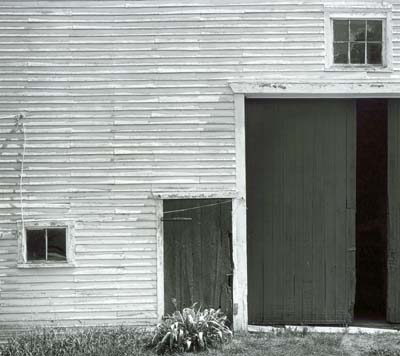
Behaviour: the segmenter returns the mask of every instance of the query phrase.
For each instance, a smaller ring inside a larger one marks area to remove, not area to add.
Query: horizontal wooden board
[[[156,305],[157,227],[155,194],[185,192],[193,197],[233,196],[236,192],[234,101],[228,82],[306,78],[317,81],[385,78],[399,81],[400,47],[400,6],[393,1],[393,73],[325,72],[324,5],[334,5],[334,0],[250,0],[198,0],[194,1],[168,0],[81,0],[4,0],[0,4],[0,336],[53,319],[58,325],[71,326],[126,323],[134,325],[156,324]],[[76,268],[17,269],[17,221],[21,221],[22,211],[26,222],[69,219],[75,227]],[[357,0],[362,9],[376,7],[376,0]],[[24,126],[15,119],[21,112]],[[104,310],[97,308],[101,303],[108,304]]]

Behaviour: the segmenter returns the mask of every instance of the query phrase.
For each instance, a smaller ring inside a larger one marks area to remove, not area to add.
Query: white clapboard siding
[[[400,4],[393,1],[393,73],[324,72],[325,61],[324,4],[335,4],[334,0],[148,0],[45,1],[29,0],[5,0],[0,2],[0,338],[28,327],[46,324],[74,327],[123,323],[142,326],[155,325],[157,318],[157,230],[156,205],[152,195],[161,192],[190,192],[193,196],[205,194],[234,194],[236,190],[234,103],[229,81],[308,77],[316,80],[397,78],[400,65]],[[21,203],[27,221],[69,219],[74,224],[76,268],[17,269],[17,221],[21,219]],[[20,181],[24,135],[15,120],[19,112],[24,115],[25,147],[23,186]],[[359,8],[375,6],[384,2],[375,0],[358,0]]]

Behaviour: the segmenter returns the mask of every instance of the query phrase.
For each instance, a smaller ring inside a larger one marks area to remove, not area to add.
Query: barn
[[[251,325],[305,324],[310,325],[339,325],[400,323],[400,3],[395,0],[212,0],[51,0],[5,0],[0,3],[0,337],[35,326],[81,327],[95,325],[154,326],[165,312],[197,302],[204,306],[221,307],[230,317],[234,330],[245,331]]]

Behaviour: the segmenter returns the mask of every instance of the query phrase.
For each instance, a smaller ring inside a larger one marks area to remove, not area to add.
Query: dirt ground
[[[357,356],[360,355],[379,356],[400,355],[400,335],[395,334],[371,335],[362,334],[360,335],[349,335],[344,334],[342,337],[341,345],[344,351],[351,355]]]
[[[208,354],[215,356],[235,355],[252,356],[308,356],[312,355],[335,356],[400,356],[400,334],[382,334],[378,335],[362,334],[334,334],[298,333],[284,331],[280,333],[256,334],[250,334],[246,336],[237,336],[231,344],[226,346],[221,350],[209,351]]]

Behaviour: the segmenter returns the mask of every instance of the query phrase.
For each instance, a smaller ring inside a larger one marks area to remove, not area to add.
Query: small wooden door
[[[387,309],[387,319],[389,322],[400,323],[400,100],[396,99],[392,99],[388,101],[388,245],[387,268],[388,272]]]
[[[248,262],[248,298],[249,324],[283,324],[287,323],[328,324],[348,323],[352,320],[355,288],[355,172],[356,111],[355,100],[247,100],[246,105],[246,131]]]
[[[170,313],[175,310],[173,300],[174,298],[179,309],[189,306],[196,302],[200,306],[204,307],[220,308],[232,319],[232,249],[231,245],[232,237],[232,225],[231,202],[224,199],[198,199],[194,200],[165,200],[163,205],[164,213],[163,221],[164,231],[164,263],[165,309],[166,313]]]

